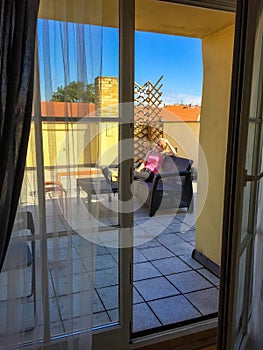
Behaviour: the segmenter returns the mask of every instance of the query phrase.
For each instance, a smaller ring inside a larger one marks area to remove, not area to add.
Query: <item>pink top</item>
[[[157,152],[153,151],[151,151],[147,153],[146,158],[146,163],[145,168],[151,171],[155,174],[158,172],[162,164],[163,159],[161,154]]]

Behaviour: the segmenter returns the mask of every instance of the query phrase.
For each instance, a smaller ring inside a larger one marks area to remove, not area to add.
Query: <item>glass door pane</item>
[[[69,9],[64,2],[51,6],[41,1],[38,23],[38,51],[36,65],[35,99],[24,184],[21,196],[19,210],[32,213],[36,233],[33,237],[35,247],[34,258],[36,262],[35,320],[33,315],[26,323],[34,324],[27,334],[27,339],[31,341],[41,340],[46,344],[60,337],[62,342],[70,335],[85,333],[120,324],[120,300],[119,214],[118,187],[109,183],[104,168],[113,169],[118,166],[119,158],[119,66],[118,62],[119,36],[118,3],[111,1],[107,18],[102,19],[104,7],[101,1],[88,1],[74,4],[74,9]]]
[[[257,203],[261,166],[260,161],[262,149],[262,61],[262,1],[253,3],[245,1],[237,5],[237,19],[243,23],[239,28],[240,32],[237,31],[235,56],[238,63],[245,62],[244,64],[235,66],[233,75],[238,81],[241,94],[234,90],[236,81],[233,85],[232,111],[240,111],[240,115],[235,115],[236,122],[240,123],[239,133],[232,138],[233,144],[230,143],[230,148],[238,144],[238,148],[234,148],[237,158],[232,160],[236,172],[231,174],[233,181],[232,187],[225,189],[230,192],[236,185],[236,191],[230,199],[233,212],[229,213],[234,218],[228,228],[231,237],[224,253],[228,263],[229,274],[224,276],[230,279],[230,284],[224,288],[225,300],[224,311],[229,310],[224,314],[225,319],[221,329],[223,342],[220,341],[220,349],[237,349],[249,347],[246,343],[251,336],[248,327],[249,321],[253,307],[252,295],[254,250],[258,248],[254,244],[256,232],[256,217],[258,202]],[[243,32],[247,35],[244,40]],[[220,316],[222,323],[223,312]],[[226,324],[231,325],[227,330]],[[248,7],[244,13],[244,6]],[[244,50],[238,51],[242,46]],[[227,249],[231,250],[226,253]]]
[[[152,0],[145,1],[137,0],[136,4],[135,25],[135,69],[134,144],[134,159],[136,165],[146,160],[146,168],[154,173],[152,179],[145,178],[136,167],[134,175],[134,254],[133,277],[133,338],[186,324],[194,323],[201,320],[215,317],[218,310],[219,278],[195,260],[192,254],[195,249],[196,239],[196,221],[202,211],[208,190],[207,166],[203,150],[199,143],[200,120],[203,79],[202,40],[188,32],[188,20],[193,18],[187,5],[181,7],[177,4]],[[197,194],[198,158],[203,180],[203,193]],[[151,157],[159,157],[163,159],[151,168]],[[147,12],[151,13],[150,21],[145,20]],[[199,8],[195,15],[196,24],[198,20],[197,12],[204,10]],[[197,197],[199,201],[199,210],[196,209]],[[176,25],[181,22],[183,30]],[[163,26],[163,18],[168,19]],[[199,234],[205,237],[205,232]]]

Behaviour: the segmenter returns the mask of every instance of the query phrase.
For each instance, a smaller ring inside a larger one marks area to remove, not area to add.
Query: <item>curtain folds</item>
[[[16,213],[22,183],[30,129],[32,107],[33,89],[34,55],[36,27],[39,1],[35,0],[1,0],[0,29],[0,70],[1,74],[0,78],[1,90],[0,113],[0,198],[0,225],[1,229],[0,238],[0,270],[1,270],[7,250]]]
[[[51,2],[30,0],[7,1],[1,2],[1,69],[0,174],[0,216],[1,234],[0,247],[2,270],[0,274],[0,349],[34,349],[54,347],[92,349],[92,327],[99,327],[116,320],[118,315],[115,309],[109,317],[101,300],[104,296],[104,287],[114,284],[114,299],[113,308],[117,309],[118,258],[114,249],[104,247],[103,238],[112,234],[107,232],[108,226],[116,223],[116,215],[112,218],[111,209],[114,201],[110,193],[101,191],[101,183],[105,183],[101,171],[100,148],[102,137],[112,140],[107,123],[100,122],[100,110],[95,101],[95,91],[101,97],[100,84],[95,84],[102,75],[104,28],[102,24],[103,4],[101,0],[74,3],[74,7],[69,9],[66,1]],[[89,24],[90,8],[96,15],[96,24]],[[86,179],[84,188],[78,185],[82,178]],[[35,41],[38,49],[34,57]],[[33,113],[31,108],[34,88]]]

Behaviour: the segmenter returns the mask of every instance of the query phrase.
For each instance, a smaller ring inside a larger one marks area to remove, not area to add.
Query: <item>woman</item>
[[[160,138],[158,142],[162,147],[163,149],[163,155],[168,155],[173,156],[177,155],[177,149],[172,146],[168,140],[164,138]]]
[[[162,165],[163,161],[165,155],[176,155],[176,150],[172,147],[168,141],[168,140],[162,138],[160,139],[159,139],[153,150],[149,151],[146,155],[145,159],[144,160],[139,166],[135,168],[134,173],[134,178],[137,179],[142,179],[147,182],[151,182],[153,180],[154,176],[158,172]]]

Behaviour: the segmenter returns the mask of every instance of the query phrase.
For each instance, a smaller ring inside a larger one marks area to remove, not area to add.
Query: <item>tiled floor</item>
[[[139,245],[135,248],[134,261],[134,316],[133,331],[137,332],[160,326],[165,326],[180,322],[215,313],[217,313],[219,288],[219,278],[207,270],[190,256],[195,246],[195,229],[193,215],[178,212],[169,225],[165,225],[164,230],[146,243]],[[165,223],[165,215],[159,214],[155,219],[156,223],[155,227],[160,223]]]
[[[133,332],[138,332],[197,318],[217,312],[219,288],[219,279],[191,257],[195,244],[195,214],[188,214],[183,211],[176,213],[165,211],[157,213],[153,218],[149,218],[146,208],[142,208],[135,213],[134,248]],[[94,286],[93,305],[93,326],[99,326],[118,321],[118,285],[119,281],[118,270],[118,251],[111,243],[117,231],[106,232],[97,236],[101,243],[97,245],[95,267],[89,242],[81,235],[75,234],[71,238],[51,235],[47,242],[48,255],[49,307],[50,311],[51,335],[57,335],[67,331],[73,313],[74,321],[74,329],[80,329],[79,320],[84,316],[89,314],[89,303],[91,292]],[[43,291],[40,258],[36,260],[37,284],[37,312],[41,314],[43,306],[41,302]],[[65,231],[65,225],[59,216],[55,219],[49,211],[49,233]],[[80,212],[78,222],[80,228],[85,226],[81,221]],[[40,254],[40,248],[38,244],[36,254]],[[104,224],[108,218],[103,216],[102,220]],[[83,310],[83,300],[85,306]]]

